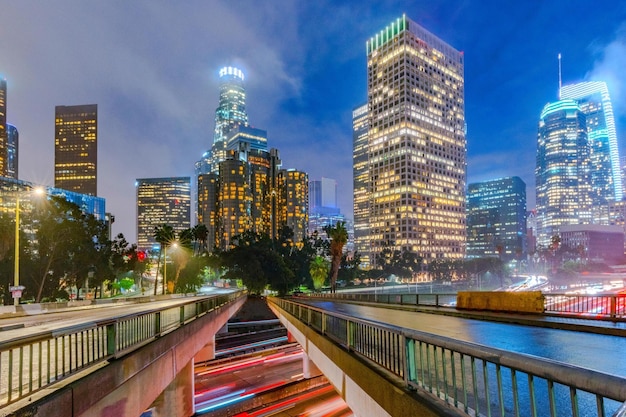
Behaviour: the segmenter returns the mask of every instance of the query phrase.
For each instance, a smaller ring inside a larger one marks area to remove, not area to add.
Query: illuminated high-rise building
[[[55,111],[55,187],[67,190],[90,195],[97,195],[97,104],[89,105],[65,106],[56,106]]]
[[[587,135],[590,149],[590,177],[592,189],[592,197],[595,206],[603,205],[610,201],[620,201],[623,195],[623,191],[619,157],[617,136],[614,116],[609,92],[605,82],[597,81],[593,81],[561,86],[560,93],[561,99],[572,99],[577,101],[581,110],[586,116]]]
[[[223,250],[229,249],[233,237],[243,233],[252,229],[252,219],[250,211],[252,197],[249,191],[248,173],[249,167],[246,162],[233,157],[220,162],[217,189],[217,212],[218,220],[217,224],[216,237],[217,246]]]
[[[248,117],[246,111],[246,97],[244,85],[244,74],[240,69],[230,66],[222,68],[219,72],[220,80],[220,92],[218,106],[215,112],[215,122],[212,148],[204,154],[201,160],[196,163],[196,173],[199,174],[218,171],[220,162],[227,158],[228,137],[231,130],[238,126],[248,126]]]
[[[6,126],[7,139],[6,143],[7,155],[7,168],[6,177],[11,178],[18,179],[18,163],[19,141],[19,132],[15,126],[7,123]]]
[[[521,260],[527,252],[527,228],[526,185],[520,178],[515,176],[468,184],[467,209],[467,257],[497,257],[507,261],[512,259]]]
[[[137,224],[137,244],[139,249],[148,250],[158,245],[154,236],[156,226],[166,224],[172,227],[177,236],[182,231],[191,227],[190,217],[191,213],[191,177],[171,177],[169,178],[145,178],[136,180]]]
[[[7,83],[5,78],[0,75],[0,177],[7,177],[7,129],[6,115],[7,109]]]
[[[216,173],[198,174],[197,181],[197,223],[206,225],[208,232],[206,246],[208,250],[212,251],[216,245],[215,234],[218,222],[217,211],[217,189],[218,177]]]
[[[309,182],[307,173],[293,169],[279,171],[279,181],[282,186],[280,202],[280,211],[279,222],[281,227],[289,227],[293,233],[292,242],[300,242],[307,236],[309,216],[308,215],[308,207],[309,203],[308,198]]]
[[[402,16],[367,41],[368,122],[369,126],[367,146],[369,181],[367,188],[369,197],[367,241],[371,244],[366,253],[373,262],[376,254],[386,248],[411,251],[427,261],[438,258],[462,258],[465,254],[466,228],[465,224],[466,148],[464,106],[464,55],[405,16]]]
[[[539,122],[535,176],[536,180],[537,244],[546,247],[551,244],[552,237],[559,234],[561,225],[591,224],[592,220],[592,194],[590,178],[590,148],[588,144],[586,117],[576,100],[564,99],[553,103],[549,103],[543,108]]]
[[[369,184],[368,145],[368,131],[369,131],[367,103],[354,109],[352,114],[353,130],[353,205],[354,227],[354,245],[357,252],[361,254],[361,264],[366,268],[370,266],[369,219],[369,213],[370,193],[368,188]]]

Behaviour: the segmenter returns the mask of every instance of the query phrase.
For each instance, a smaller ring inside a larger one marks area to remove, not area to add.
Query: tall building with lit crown
[[[97,104],[89,105],[65,106],[56,106],[55,111],[55,187],[90,195],[97,195],[97,139],[98,133]]]
[[[590,179],[593,193],[594,205],[605,204],[609,201],[620,201],[623,195],[623,191],[616,129],[614,116],[608,88],[605,82],[597,81],[592,81],[562,86],[560,90],[561,99],[573,99],[577,101],[586,118],[587,133],[590,150]]]
[[[550,244],[552,237],[559,234],[561,225],[592,224],[592,192],[590,178],[590,150],[588,143],[586,117],[577,101],[568,99],[546,104],[541,113],[539,122],[535,176],[536,182],[537,244],[546,247]]]
[[[7,168],[6,177],[11,178],[18,179],[18,172],[19,164],[18,166],[19,143],[19,132],[15,126],[7,123],[6,125],[7,141],[6,140],[7,157],[6,164]]]
[[[467,257],[497,257],[506,261],[514,259],[521,260],[527,253],[527,230],[526,185],[520,178],[515,176],[468,184],[467,207]]]
[[[367,236],[370,246],[365,254],[372,260],[385,247],[410,251],[423,257],[425,261],[440,258],[462,258],[465,254],[466,228],[465,224],[466,148],[464,106],[464,55],[403,15],[367,41],[368,122],[369,126],[367,147],[369,178],[369,220]]]
[[[182,231],[191,227],[190,217],[191,213],[191,177],[170,177],[168,178],[145,178],[136,180],[137,224],[137,245],[140,250],[149,250],[158,244],[154,237],[155,228],[162,224],[167,224],[173,228],[177,236]]]
[[[369,200],[370,193],[368,188],[369,184],[368,145],[368,134],[369,130],[367,104],[364,104],[353,109],[352,117],[353,133],[353,205],[354,227],[354,242],[355,250],[361,254],[361,260],[362,266],[366,268],[370,266],[370,262],[369,255],[370,251],[369,234]]]
[[[7,129],[6,115],[7,109],[7,84],[6,79],[0,76],[0,177],[7,177]]]
[[[246,97],[244,85],[245,74],[239,69],[231,66],[221,68],[219,72],[220,82],[220,92],[218,106],[215,112],[215,122],[212,148],[204,154],[202,159],[196,163],[196,173],[199,174],[218,171],[220,162],[226,159],[227,155],[228,137],[231,130],[238,126],[248,126],[248,117],[246,111]]]

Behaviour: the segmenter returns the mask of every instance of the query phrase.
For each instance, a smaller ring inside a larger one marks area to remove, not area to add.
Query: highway
[[[618,352],[626,352],[626,337],[541,327],[495,322],[434,314],[398,310],[330,301],[313,301],[307,300],[306,304],[358,318],[370,320],[448,337],[505,350],[538,356],[623,377],[626,376],[626,361]]]

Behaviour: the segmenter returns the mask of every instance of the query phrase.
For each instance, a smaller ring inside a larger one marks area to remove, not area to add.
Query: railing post
[[[156,337],[160,336],[161,330],[161,315],[160,311],[156,312],[155,311],[154,327],[154,333]]]
[[[185,321],[185,305],[181,305],[179,308],[179,325],[183,325]]]
[[[107,356],[114,356],[116,352],[117,341],[116,322],[107,324],[106,328],[107,340]]]
[[[610,297],[610,317],[612,318],[616,318],[617,316],[617,296],[614,295]]]

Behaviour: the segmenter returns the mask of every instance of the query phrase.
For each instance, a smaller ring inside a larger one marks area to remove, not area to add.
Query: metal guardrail
[[[594,318],[612,320],[626,320],[626,294],[603,294],[589,295],[554,293],[543,293],[545,299],[544,304],[544,311],[548,313],[580,316],[584,318]],[[311,297],[330,298],[335,299],[405,305],[445,307],[456,307],[456,294],[452,293],[446,294],[427,293],[417,294],[395,294],[349,293],[340,292],[334,293],[311,294]]]
[[[622,417],[618,410],[626,398],[626,379],[619,377],[538,357],[506,351],[436,335],[355,318],[283,299],[271,298],[272,302],[298,319],[347,349],[382,367],[404,381],[408,388],[425,390],[469,416],[518,417],[573,416]]]
[[[130,314],[112,319],[50,331],[33,334],[6,342],[0,343],[0,407],[17,401],[39,390],[100,362],[122,356],[177,328],[243,296],[242,292],[237,292],[203,299],[168,308],[163,308],[142,313]]]

